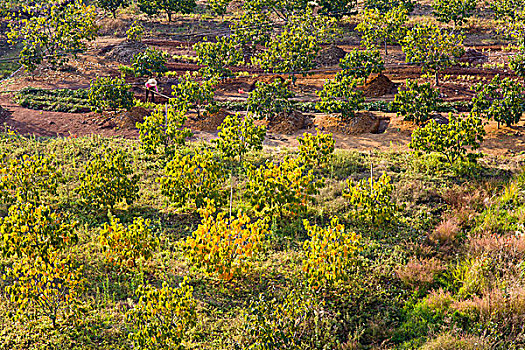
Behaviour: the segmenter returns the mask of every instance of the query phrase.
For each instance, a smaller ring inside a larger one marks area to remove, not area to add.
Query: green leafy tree
[[[101,154],[96,154],[93,159],[89,161],[85,168],[84,172],[80,174],[79,178],[80,184],[74,191],[78,194],[82,203],[94,208],[112,208],[121,201],[125,200],[127,204],[131,204],[137,197],[138,193],[138,175],[133,175],[133,170],[127,159],[127,154],[122,151],[108,150]]]
[[[352,15],[356,13],[357,4],[357,0],[320,0],[318,3],[320,7],[320,13],[334,18],[341,19],[345,15]]]
[[[292,16],[298,13],[304,12],[308,7],[308,0],[248,0],[244,2],[243,7],[246,11],[263,13],[268,16],[275,15],[281,19],[286,21]]]
[[[116,19],[116,13],[119,8],[123,9],[129,6],[129,4],[130,4],[128,0],[96,0],[96,5],[101,8],[111,13],[114,19],[115,17]]]
[[[344,58],[341,59],[339,65],[343,72],[338,72],[337,75],[348,76],[366,80],[371,74],[380,73],[384,70],[384,62],[378,50],[358,50],[354,49],[346,54]]]
[[[258,119],[265,119],[269,121],[273,120],[278,114],[283,113],[287,114],[293,112],[293,105],[290,99],[294,95],[289,86],[290,82],[282,79],[275,79],[272,83],[256,82],[256,87],[249,95],[247,102],[247,106],[249,113],[253,115]]]
[[[134,96],[130,85],[126,83],[125,79],[121,78],[99,77],[91,82],[88,96],[90,105],[97,111],[108,110],[116,110],[123,109],[130,110],[133,106],[133,98]]]
[[[321,111],[327,113],[339,113],[342,121],[348,121],[356,116],[355,112],[362,108],[362,105],[365,101],[362,90],[356,89],[361,80],[348,76],[340,76],[335,79],[326,81],[322,90],[317,93],[321,100],[316,104],[316,108]]]
[[[436,18],[441,22],[448,23],[453,21],[455,27],[462,25],[472,14],[476,7],[476,0],[434,0],[433,5],[434,9],[433,13]]]
[[[382,13],[388,12],[394,8],[401,7],[407,10],[407,13],[411,13],[414,9],[415,5],[413,0],[365,0],[364,5],[365,9],[378,9]]]
[[[171,22],[173,13],[177,13],[186,14],[192,13],[196,6],[195,0],[138,0],[137,4],[140,10],[150,16],[155,15],[162,11],[167,15],[169,23]]]
[[[0,228],[1,236],[0,251],[4,257],[25,257],[34,258],[38,257],[47,262],[53,253],[61,250],[77,242],[78,238],[74,230],[75,223],[66,216],[55,212],[49,207],[44,205],[38,206],[28,203],[16,204],[10,207],[7,216],[0,220]]]
[[[60,172],[56,170],[54,156],[27,155],[17,158],[9,158],[5,159],[0,162],[0,197],[7,203],[19,202],[20,203],[41,203],[43,194],[55,194],[62,177]]]
[[[23,6],[24,11],[16,12],[8,18],[8,24],[9,30],[7,34],[10,44],[15,45],[21,43],[22,47],[19,56],[20,62],[28,71],[32,71],[40,64],[45,61],[56,67],[67,62],[69,53],[75,55],[86,48],[86,41],[94,40],[97,34],[96,15],[95,9],[91,6],[85,6],[82,0],[72,0],[63,5],[56,3],[51,5],[41,2]]]
[[[54,252],[47,261],[39,257],[33,258],[25,257],[15,262],[12,267],[7,269],[6,274],[2,277],[7,281],[12,281],[5,289],[11,303],[15,305],[16,319],[29,318],[48,317],[51,321],[54,329],[60,320],[74,319],[79,313],[82,302],[80,298],[84,290],[85,280],[82,273],[82,267],[72,262],[69,257],[62,258]]]
[[[316,135],[309,133],[304,133],[302,138],[298,138],[299,146],[298,152],[300,161],[304,164],[308,165],[311,168],[320,166],[327,163],[331,158],[335,149],[335,141],[332,134],[323,133],[318,129],[316,129]]]
[[[121,267],[126,266],[130,268],[135,267],[138,261],[143,261],[152,258],[153,254],[159,245],[159,239],[154,234],[151,229],[151,220],[140,217],[134,217],[132,224],[126,226],[120,223],[120,220],[108,212],[109,223],[105,223],[100,230],[98,240],[103,248],[108,262]]]
[[[231,1],[232,0],[207,0],[207,6],[211,11],[212,13],[216,15],[222,16],[227,13],[227,8]]]
[[[201,149],[191,153],[184,154],[180,153],[176,153],[170,162],[165,166],[165,174],[156,180],[161,184],[161,193],[169,198],[170,203],[180,208],[187,208],[193,205],[197,208],[204,208],[207,200],[213,200],[219,205],[225,202],[225,193],[223,190],[223,184],[226,177],[226,170],[223,164],[216,154],[208,150]]]
[[[228,115],[219,127],[218,138],[212,141],[226,159],[235,160],[238,158],[239,162],[241,162],[243,155],[252,150],[262,150],[262,146],[266,133],[266,128],[263,126],[258,126],[254,125],[254,119],[249,115],[243,118],[238,114],[233,115]]]
[[[242,49],[233,38],[227,37],[220,37],[216,43],[204,41],[198,43],[194,45],[194,49],[197,55],[198,63],[205,66],[201,71],[202,75],[207,78],[216,77],[231,77],[233,74],[231,70],[226,67],[237,65],[243,62],[243,54]]]
[[[196,75],[191,75],[189,72],[179,78],[178,84],[173,86],[172,97],[170,100],[170,104],[174,105],[179,110],[183,110],[186,112],[191,109],[195,110],[200,118],[203,108],[204,110],[204,114],[216,111],[216,105],[214,99],[214,88],[215,80],[206,80],[201,82],[197,81]]]
[[[147,77],[155,75],[160,75],[167,71],[167,54],[163,51],[152,48],[147,48],[144,52],[140,52],[134,55],[132,59],[132,67],[136,77]]]
[[[163,106],[161,105],[156,107],[153,113],[145,118],[142,123],[136,123],[139,130],[139,136],[142,148],[148,153],[153,154],[157,153],[159,150],[166,155],[170,155],[175,152],[178,147],[184,145],[187,139],[193,135],[190,129],[183,127],[187,119],[185,109],[179,110],[170,105]]]
[[[400,6],[391,9],[384,13],[375,8],[371,9],[365,9],[361,16],[361,22],[357,25],[356,30],[362,33],[362,43],[367,47],[372,47],[379,43],[383,44],[385,51],[385,55],[388,55],[388,51],[387,44],[396,44],[402,39],[406,32],[405,24],[407,20],[407,11],[404,7]]]
[[[472,113],[476,116],[497,121],[499,127],[499,123],[504,123],[508,126],[519,122],[523,113],[523,106],[525,103],[525,95],[524,97],[525,88],[518,82],[509,78],[501,79],[498,74],[488,83],[480,83],[475,86],[476,95],[472,101]]]
[[[313,171],[300,164],[299,160],[290,158],[278,163],[268,161],[263,165],[257,168],[250,164],[247,169],[247,175],[248,181],[246,185],[245,194],[252,206],[255,212],[261,215],[270,215],[281,219],[285,216],[296,216],[306,211],[308,203],[313,201],[313,197],[324,184],[323,180],[316,180]]]
[[[125,314],[125,321],[130,330],[128,337],[136,349],[153,350],[157,349],[168,350],[184,350],[183,341],[188,339],[188,332],[196,323],[196,302],[193,296],[193,289],[189,284],[189,280],[185,277],[177,289],[163,281],[162,288],[157,288],[150,285],[140,285],[136,291],[138,302]]]
[[[517,76],[523,79],[525,79],[525,50],[522,49],[522,51],[510,57],[509,62],[509,67],[514,71]]]
[[[395,219],[396,214],[399,209],[392,197],[394,187],[388,174],[383,174],[377,181],[371,177],[367,179],[363,179],[354,184],[351,179],[347,180],[347,189],[343,190],[343,197],[348,200],[350,207],[350,217],[356,222],[365,222],[377,227],[381,227],[391,224]]]
[[[518,40],[518,44],[521,46],[525,45],[525,0],[494,0],[489,2],[491,9],[494,11],[498,26],[497,28],[499,32],[504,34],[507,36]]]
[[[230,27],[232,32],[231,38],[242,48],[244,55],[251,57],[256,51],[257,45],[266,46],[270,41],[273,28],[273,24],[268,15],[262,12],[246,11],[240,15],[239,19],[233,21]]]
[[[456,58],[460,56],[464,53],[463,44],[464,36],[452,33],[444,30],[432,24],[419,24],[409,31],[402,41],[402,49],[406,56],[406,63],[416,63],[422,66],[423,72],[433,72],[435,75],[435,85],[439,86],[439,75],[440,71],[454,63]]]
[[[439,95],[439,90],[432,88],[431,83],[424,83],[420,84],[415,80],[406,80],[406,89],[399,92],[395,97],[393,104],[398,110],[397,114],[403,116],[405,120],[414,122],[417,124],[422,124],[429,120],[434,112],[437,110],[437,105],[440,100]]]
[[[332,218],[329,227],[323,228],[310,224],[308,220],[304,220],[304,226],[310,239],[304,242],[303,247],[306,256],[303,261],[303,270],[306,274],[307,281],[310,288],[315,291],[324,290],[336,287],[349,280],[350,276],[349,267],[355,264],[355,254],[359,249],[359,244],[360,236],[354,232],[346,230],[337,218]]]
[[[446,157],[447,161],[452,164],[458,160],[464,160],[467,156],[470,160],[474,160],[476,155],[469,153],[468,150],[475,150],[479,149],[484,138],[485,132],[482,120],[472,114],[464,118],[450,114],[448,124],[438,124],[436,121],[432,120],[423,127],[414,130],[409,147],[417,151],[422,151],[427,153],[436,152],[441,154]]]
[[[134,21],[130,27],[126,32],[126,36],[128,40],[129,41],[134,42],[138,42],[142,41],[142,40],[144,33],[145,28],[137,21]]]

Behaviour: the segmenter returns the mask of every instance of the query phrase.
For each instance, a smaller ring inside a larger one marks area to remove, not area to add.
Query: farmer
[[[150,92],[151,94],[151,102],[154,103],[154,93],[151,89],[155,88],[155,90],[158,94],[158,88],[156,79],[152,78],[145,83],[146,91],[146,95],[145,99],[147,103],[148,101],[148,97]]]

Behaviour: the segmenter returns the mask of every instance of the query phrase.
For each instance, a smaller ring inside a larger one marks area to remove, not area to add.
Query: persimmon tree
[[[417,124],[422,124],[429,120],[432,114],[437,109],[437,105],[440,100],[439,95],[439,90],[432,88],[431,83],[424,83],[420,84],[415,80],[407,80],[405,89],[400,91],[395,97],[393,104],[398,110],[397,114],[403,116],[405,120],[414,122]]]
[[[32,71],[41,63],[48,62],[55,68],[67,62],[70,54],[74,55],[86,49],[86,42],[94,40],[97,36],[96,13],[95,8],[91,6],[86,6],[82,0],[75,0],[62,4],[49,4],[38,2],[23,6],[23,11],[15,12],[7,18],[9,30],[7,34],[10,44],[14,45],[21,44],[22,48],[19,55],[20,62],[26,70]]]
[[[433,13],[436,18],[441,22],[448,23],[453,22],[455,27],[462,25],[472,14],[476,7],[476,0],[434,0],[433,5],[434,9]]]
[[[362,50],[353,49],[353,50],[346,54],[340,61],[339,65],[343,71],[337,73],[335,77],[349,76],[366,80],[371,74],[380,73],[384,70],[384,62],[379,52],[380,51],[370,49]]]
[[[340,76],[333,80],[327,80],[324,85],[322,90],[317,93],[321,100],[316,104],[316,108],[321,111],[327,113],[339,113],[342,121],[348,121],[355,117],[355,112],[361,109],[362,105],[365,101],[363,91],[358,89],[357,88],[361,80],[350,76]]]
[[[367,47],[372,47],[379,43],[383,44],[386,56],[388,52],[387,44],[396,44],[402,39],[406,32],[405,24],[407,20],[407,11],[404,7],[400,6],[390,9],[383,13],[378,8],[365,9],[361,16],[361,22],[357,25],[356,30],[362,33],[362,43]]]
[[[205,78],[220,77],[230,77],[234,74],[227,66],[234,66],[243,62],[243,56],[242,47],[238,44],[234,38],[226,37],[219,37],[216,42],[203,41],[193,45],[197,55],[198,63],[205,66],[205,68],[201,69],[201,73]]]
[[[164,12],[167,16],[169,22],[171,22],[173,14],[176,13],[186,14],[190,13],[195,9],[196,5],[195,0],[138,0],[137,4],[140,10],[150,16],[156,15],[160,12]]]
[[[365,0],[364,5],[365,9],[378,9],[382,14],[397,7],[402,7],[407,10],[408,13],[411,13],[414,9],[415,5],[413,0]]]
[[[458,57],[464,52],[463,44],[464,36],[447,31],[432,24],[418,24],[411,30],[410,30],[402,41],[402,49],[406,56],[406,62],[421,65],[423,72],[432,72],[435,76],[435,85],[439,86],[439,73],[445,68],[453,64]]]
[[[129,6],[130,4],[129,0],[96,0],[96,5],[101,8],[111,13],[114,19],[115,17],[116,19],[116,13],[119,8],[123,9]]]
[[[293,110],[293,105],[290,99],[294,95],[289,86],[290,82],[282,79],[275,79],[272,83],[256,82],[256,87],[249,95],[247,100],[248,112],[253,115],[258,119],[265,119],[269,121],[273,120],[279,113],[291,113]]]

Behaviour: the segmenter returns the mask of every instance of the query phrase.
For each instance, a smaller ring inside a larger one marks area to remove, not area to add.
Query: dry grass
[[[396,271],[398,278],[406,284],[412,287],[427,287],[434,283],[436,275],[446,270],[446,266],[439,260],[435,258],[425,259],[411,259],[406,265],[399,268]]]
[[[449,333],[445,333],[440,335],[433,339],[428,341],[420,350],[483,350],[492,348],[487,342],[481,338],[472,336],[462,336],[454,335]]]
[[[445,245],[451,245],[456,239],[461,232],[461,228],[458,221],[457,217],[451,217],[445,219],[428,235],[429,241],[434,244]]]

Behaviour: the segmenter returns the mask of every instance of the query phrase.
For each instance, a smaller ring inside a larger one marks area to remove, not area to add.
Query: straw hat
[[[151,87],[155,87],[157,86],[157,82],[156,79],[152,78],[153,79],[149,79],[146,83],[146,85]]]

